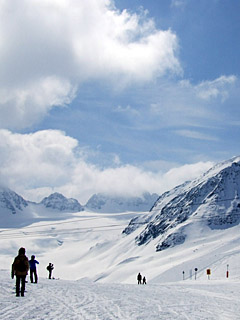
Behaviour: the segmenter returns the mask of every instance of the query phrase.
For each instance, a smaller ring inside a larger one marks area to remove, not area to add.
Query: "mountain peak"
[[[19,211],[23,211],[26,206],[27,208],[28,204],[29,203],[16,193],[8,188],[0,187],[0,205],[1,211],[9,211],[13,214],[17,214]]]
[[[85,207],[92,211],[110,213],[108,212],[116,213],[114,212],[136,211],[141,212],[148,211],[152,206],[158,197],[158,194],[151,194],[147,192],[140,197],[115,196],[107,195],[99,193],[92,196],[88,201]]]
[[[149,213],[145,218],[135,218],[122,233],[129,234],[141,226],[141,230],[134,240],[139,246],[147,243],[154,239],[159,239],[155,250],[159,251],[172,246],[183,243],[187,236],[187,230],[190,225],[195,224],[204,225],[211,229],[225,229],[234,226],[240,222],[240,157],[236,157],[228,161],[225,161],[216,165],[201,177],[190,182],[185,183],[163,194],[156,202]]]
[[[82,211],[84,210],[80,203],[75,199],[71,198],[67,198],[60,193],[55,192],[47,197],[46,197],[39,203],[42,204],[47,208],[63,211],[76,212]]]

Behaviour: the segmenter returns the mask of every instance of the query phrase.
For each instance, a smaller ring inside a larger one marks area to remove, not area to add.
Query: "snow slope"
[[[186,282],[142,286],[127,284],[100,284],[94,283],[88,280],[74,281],[58,280],[49,280],[41,277],[38,285],[27,283],[25,297],[16,298],[14,290],[14,281],[9,279],[9,274],[5,271],[0,270],[0,297],[1,303],[0,318],[6,320],[40,319],[49,320],[64,320],[68,319],[75,320],[91,320],[95,319],[102,320],[122,319],[123,320],[145,319],[169,320],[175,319],[179,320],[186,319],[197,320],[195,319],[222,320],[235,320],[239,319],[240,309],[239,299],[240,291],[240,283],[222,281],[210,282]]]
[[[139,271],[146,275],[149,283],[159,283],[182,280],[182,273],[184,270],[187,278],[196,266],[199,270],[198,275],[201,280],[206,280],[206,269],[210,267],[212,271],[212,280],[221,280],[225,278],[227,264],[229,265],[229,269],[232,280],[240,280],[239,262],[240,258],[240,224],[229,229],[221,230],[213,230],[208,227],[201,225],[201,221],[196,221],[189,227],[187,240],[183,244],[158,252],[154,251],[158,238],[143,246],[136,246],[135,241],[138,230],[127,236],[121,233],[134,213],[116,214],[94,214],[84,212],[65,220],[40,222],[18,229],[0,229],[0,267],[8,270],[20,246],[25,246],[28,256],[35,254],[40,263],[39,268],[40,277],[46,275],[46,265],[51,261],[55,266],[54,275],[63,279],[75,280],[87,277],[93,281],[105,283],[135,283],[136,275]]]
[[[81,212],[64,220],[40,222],[18,229],[0,229],[0,298],[1,304],[0,319],[65,319],[122,319],[126,320],[143,319],[197,319],[232,320],[239,319],[240,309],[239,299],[240,289],[240,230],[239,225],[225,230],[199,229],[199,225],[192,226],[192,235],[184,244],[156,253],[154,240],[145,246],[135,246],[135,240],[138,230],[127,236],[123,235],[122,231],[134,213],[114,214],[101,214]],[[25,298],[16,298],[14,291],[14,282],[10,277],[10,266],[20,246],[26,247],[28,257],[35,253],[37,260],[41,263],[38,267],[39,281],[37,285],[28,283]],[[139,271],[147,277],[147,286],[137,286],[136,281],[136,276]],[[46,267],[49,262],[54,263],[53,275],[57,280],[48,280]],[[207,279],[206,268],[211,268],[212,273],[210,280]],[[198,267],[197,280],[194,279],[194,267]],[[226,268],[229,264],[230,277],[226,279]],[[183,272],[185,270],[185,280],[183,281]]]

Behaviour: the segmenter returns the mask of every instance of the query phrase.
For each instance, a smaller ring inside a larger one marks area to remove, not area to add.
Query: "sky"
[[[1,184],[14,190],[30,200],[37,201],[54,192],[62,192],[65,196],[77,198],[83,205],[93,193],[135,196],[147,191],[161,193],[187,180],[197,177],[217,162],[239,155],[240,121],[239,101],[240,67],[239,55],[240,49],[240,2],[236,0],[159,0],[90,0],[86,1],[68,0],[25,0],[21,1],[0,0],[0,177]]]

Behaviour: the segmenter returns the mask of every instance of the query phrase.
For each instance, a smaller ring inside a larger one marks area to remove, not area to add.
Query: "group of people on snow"
[[[40,263],[36,260],[34,255],[32,255],[30,260],[29,261],[27,257],[25,248],[21,247],[18,252],[18,254],[15,258],[12,265],[11,275],[12,279],[16,276],[16,296],[24,296],[26,280],[26,276],[28,275],[28,271],[30,270],[30,279],[31,283],[37,283],[38,281],[37,270],[36,265]],[[49,272],[49,279],[51,279],[52,273],[52,271],[54,268],[52,263],[48,263],[50,264],[46,267]]]
[[[140,275],[140,271],[137,276],[137,280],[138,284],[144,284],[142,285],[146,284],[144,285],[148,284],[146,282],[146,277],[144,276],[142,277],[141,273]]]
[[[18,254],[13,261],[11,274],[12,278],[16,277],[16,296],[24,296],[26,280],[26,276],[28,275],[28,271],[30,270],[30,279],[31,283],[38,283],[37,269],[36,265],[40,263],[36,260],[34,255],[32,255],[30,260],[29,261],[27,257],[25,248],[21,247],[18,252]],[[138,284],[146,284],[146,277],[141,275],[139,271],[137,276],[137,280]],[[49,264],[46,268],[47,269],[49,273],[49,277],[47,278],[51,279],[52,277],[52,272],[54,268],[54,264],[50,263]]]

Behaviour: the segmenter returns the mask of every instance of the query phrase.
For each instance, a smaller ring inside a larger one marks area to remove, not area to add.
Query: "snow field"
[[[54,319],[99,319],[104,320],[121,319],[128,320],[151,319],[231,320],[240,319],[240,306],[239,302],[240,290],[240,226],[238,225],[230,229],[220,230],[211,230],[200,222],[188,225],[188,233],[185,243],[160,252],[155,251],[158,238],[146,245],[140,246],[135,245],[135,236],[140,233],[139,229],[128,236],[122,235],[122,231],[131,218],[132,213],[115,215],[107,214],[96,214],[84,212],[80,214],[69,215],[69,219],[53,221],[42,221],[23,228],[5,229],[0,230],[0,299],[1,303],[0,314],[0,319],[39,319],[43,320]],[[28,283],[25,298],[20,298],[15,297],[15,283],[10,277],[10,270],[13,260],[20,246],[26,247],[28,258],[34,253],[40,264],[38,268],[39,281],[37,285]],[[55,265],[53,276],[61,280],[48,280],[46,267],[50,261]],[[147,277],[148,285],[139,287],[136,283],[136,276],[138,272]],[[206,273],[206,268],[211,268],[212,273],[208,281]],[[194,267],[198,267],[197,280],[194,280]],[[226,280],[226,268],[228,264],[230,277]],[[182,281],[182,274],[185,270],[185,281]],[[190,269],[193,273],[190,280]]]
[[[40,278],[38,284],[27,283],[25,297],[15,297],[14,280],[11,280],[7,271],[0,270],[0,295],[1,303],[0,318],[6,320],[22,320],[29,319],[54,320],[58,319],[85,320],[108,320],[113,319],[132,320],[161,319],[165,320],[174,319],[180,320],[184,319],[199,320],[235,320],[239,319],[240,309],[239,301],[240,289],[240,282],[223,282],[219,281],[193,282],[185,281],[185,282],[150,285],[112,284],[105,284],[95,283],[85,279],[77,281],[61,280],[51,280]]]

